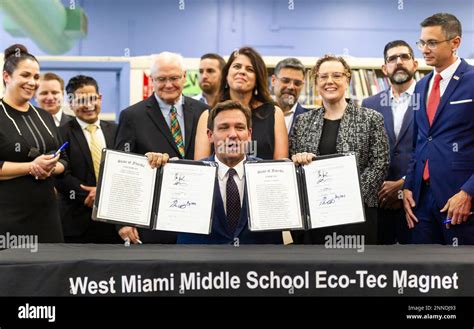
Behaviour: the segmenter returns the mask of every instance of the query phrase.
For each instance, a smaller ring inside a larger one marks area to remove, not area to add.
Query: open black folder
[[[211,162],[184,160],[171,160],[159,169],[153,169],[149,166],[147,157],[143,155],[112,150],[104,149],[102,155],[99,178],[92,216],[94,220],[159,230],[205,234],[209,234],[211,230],[213,213],[214,188],[217,174],[217,164]]]
[[[244,166],[245,170],[249,229],[253,231],[282,230],[303,230],[361,222],[365,221],[365,217],[356,158],[353,153],[317,157],[311,164],[303,166],[295,166],[291,161],[277,160],[247,161]]]

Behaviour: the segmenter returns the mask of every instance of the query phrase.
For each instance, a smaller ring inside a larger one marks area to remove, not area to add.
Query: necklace
[[[6,116],[11,120],[17,131],[19,135],[23,137],[23,136],[16,122],[8,113],[3,103],[3,99],[0,100],[0,105],[1,105]],[[29,102],[28,101],[29,106],[31,106],[39,119],[42,123],[45,128],[53,139],[54,139],[54,137],[52,133],[45,123],[44,121],[39,114],[39,113],[35,107]]]

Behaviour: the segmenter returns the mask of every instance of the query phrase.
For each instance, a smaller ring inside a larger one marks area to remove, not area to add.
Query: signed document
[[[295,167],[293,163],[289,161],[259,161],[245,163],[245,173],[249,212],[249,230],[254,231],[277,230],[290,229],[299,229],[303,228],[303,222],[297,178]]]
[[[308,204],[308,213],[310,220],[310,228],[315,228],[355,223],[365,221],[363,204],[355,155],[351,154],[349,155],[330,157],[322,157],[303,167]]]
[[[184,164],[179,161],[169,163],[162,168],[158,211],[154,229],[161,230],[205,234],[209,234],[211,227],[211,220],[213,205],[214,188],[217,167],[213,166]]]
[[[160,169],[153,169],[149,166],[147,156],[105,149],[103,153],[92,218],[95,220],[159,230],[205,234],[209,234],[211,229],[214,193],[214,188],[216,180],[217,167],[216,163],[198,161],[182,160],[171,160]]]
[[[365,221],[364,210],[355,155],[350,153],[318,157],[309,165],[296,167],[293,162],[277,160],[251,161],[245,163],[245,170],[249,227],[250,231],[312,229],[361,222]]]
[[[108,150],[104,150],[102,156],[101,170],[97,190],[95,203],[93,211],[93,219],[97,220],[123,223],[134,226],[149,227],[153,209],[154,193],[157,170],[150,167],[146,156],[129,153]]]

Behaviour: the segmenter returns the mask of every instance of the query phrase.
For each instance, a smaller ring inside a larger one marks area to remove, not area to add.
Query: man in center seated
[[[229,100],[218,104],[210,111],[207,133],[210,142],[214,144],[215,155],[201,160],[206,161],[215,161],[218,165],[218,175],[214,193],[214,203],[212,229],[210,235],[185,233],[178,233],[177,244],[282,244],[282,235],[280,231],[266,232],[251,232],[248,227],[247,204],[245,196],[244,160],[257,160],[257,158],[246,155],[247,143],[251,141],[251,112],[249,108],[236,101]],[[169,156],[165,153],[147,153],[151,165],[156,168],[167,163]]]

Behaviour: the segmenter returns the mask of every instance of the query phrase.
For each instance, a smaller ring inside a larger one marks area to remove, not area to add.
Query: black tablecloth
[[[474,296],[474,247],[465,246],[459,247],[424,245],[366,246],[362,253],[354,249],[327,249],[323,246],[248,246],[135,245],[129,246],[113,245],[40,244],[36,253],[26,249],[8,249],[0,252],[0,296],[139,296],[183,295],[188,296],[247,296],[251,295],[280,296]]]

